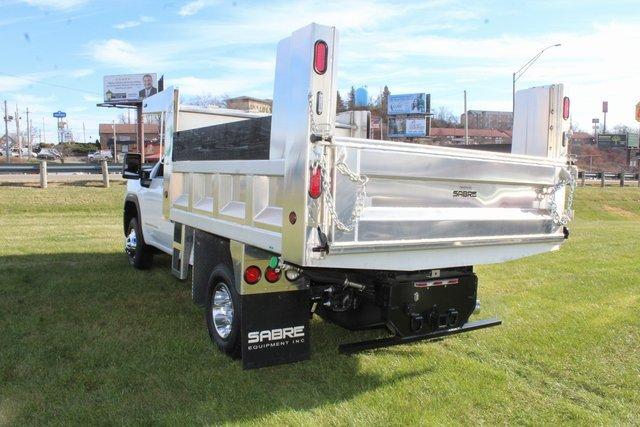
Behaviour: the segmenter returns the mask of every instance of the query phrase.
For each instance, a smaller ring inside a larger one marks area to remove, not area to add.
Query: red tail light
[[[325,41],[320,40],[315,43],[314,48],[314,70],[316,73],[321,75],[325,73],[327,69],[328,57],[328,47]]]
[[[322,170],[320,166],[314,168],[312,167],[310,171],[310,176],[309,189],[308,193],[311,198],[316,199],[321,195],[322,191]]]
[[[570,114],[570,98],[568,97],[564,97],[563,102],[563,107],[562,116],[564,120],[567,120],[569,118]]]
[[[260,280],[261,276],[261,272],[260,268],[254,265],[246,268],[244,274],[244,281],[247,283],[252,285],[257,283]]]
[[[270,267],[268,267],[265,271],[265,278],[269,283],[273,283],[277,282],[280,278],[281,274],[281,272],[274,269]]]

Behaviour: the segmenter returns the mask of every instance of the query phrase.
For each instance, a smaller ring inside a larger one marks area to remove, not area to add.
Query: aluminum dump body
[[[233,122],[179,131],[173,135],[173,150],[167,162],[172,172],[167,200],[170,220],[273,252],[286,262],[301,266],[407,271],[495,263],[557,249],[565,237],[565,184],[573,173],[566,165],[566,148],[556,149],[556,157],[537,157],[367,139],[369,116],[335,119],[335,51],[338,37],[335,29],[314,24],[296,32],[278,46],[273,117],[234,117]],[[328,43],[327,71],[320,74],[314,67],[314,47],[320,41]],[[312,176],[320,169],[322,173],[322,195],[314,199],[309,193]]]

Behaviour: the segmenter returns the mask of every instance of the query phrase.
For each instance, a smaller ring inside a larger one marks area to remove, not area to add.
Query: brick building
[[[512,136],[510,130],[484,129],[473,129],[468,129],[469,141],[470,144],[510,144]],[[431,128],[429,136],[432,142],[443,144],[460,145],[464,144],[464,139],[465,131],[461,128]]]
[[[272,113],[272,100],[268,99],[263,99],[255,98],[247,96],[239,96],[241,97],[229,98],[226,102],[227,108],[234,109],[242,110],[251,112]]]
[[[117,123],[115,126],[116,147],[119,154],[118,156],[121,161],[124,153],[133,152],[139,152],[137,140],[137,124],[123,124]],[[159,156],[159,126],[156,124],[144,124],[145,142],[145,157],[147,161],[157,161]],[[99,124],[99,139],[102,150],[113,150],[114,132],[114,125],[110,123]]]
[[[469,128],[482,129],[491,129],[506,130],[512,128],[513,116],[512,112],[479,110],[468,110],[469,121],[468,124]],[[465,112],[461,116],[461,124],[465,124]]]

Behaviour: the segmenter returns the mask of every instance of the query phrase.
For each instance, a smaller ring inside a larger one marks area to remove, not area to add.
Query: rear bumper
[[[340,353],[346,354],[350,354],[366,350],[387,347],[419,341],[435,339],[447,336],[500,325],[502,321],[496,318],[491,318],[472,322],[468,322],[460,327],[434,331],[426,334],[402,337],[394,337],[344,344],[339,346]]]

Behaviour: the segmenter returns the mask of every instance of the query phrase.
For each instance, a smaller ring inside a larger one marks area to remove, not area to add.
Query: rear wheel
[[[129,262],[134,268],[141,269],[147,269],[151,267],[153,259],[153,248],[145,244],[140,225],[136,217],[130,219],[125,237],[125,251],[128,257]]]
[[[218,265],[213,271],[210,277],[206,303],[206,308],[205,317],[210,337],[214,344],[223,352],[234,358],[240,358],[240,344],[241,340],[240,327],[240,314],[241,316],[240,296],[236,291],[234,284],[233,277],[229,269],[222,265]]]

